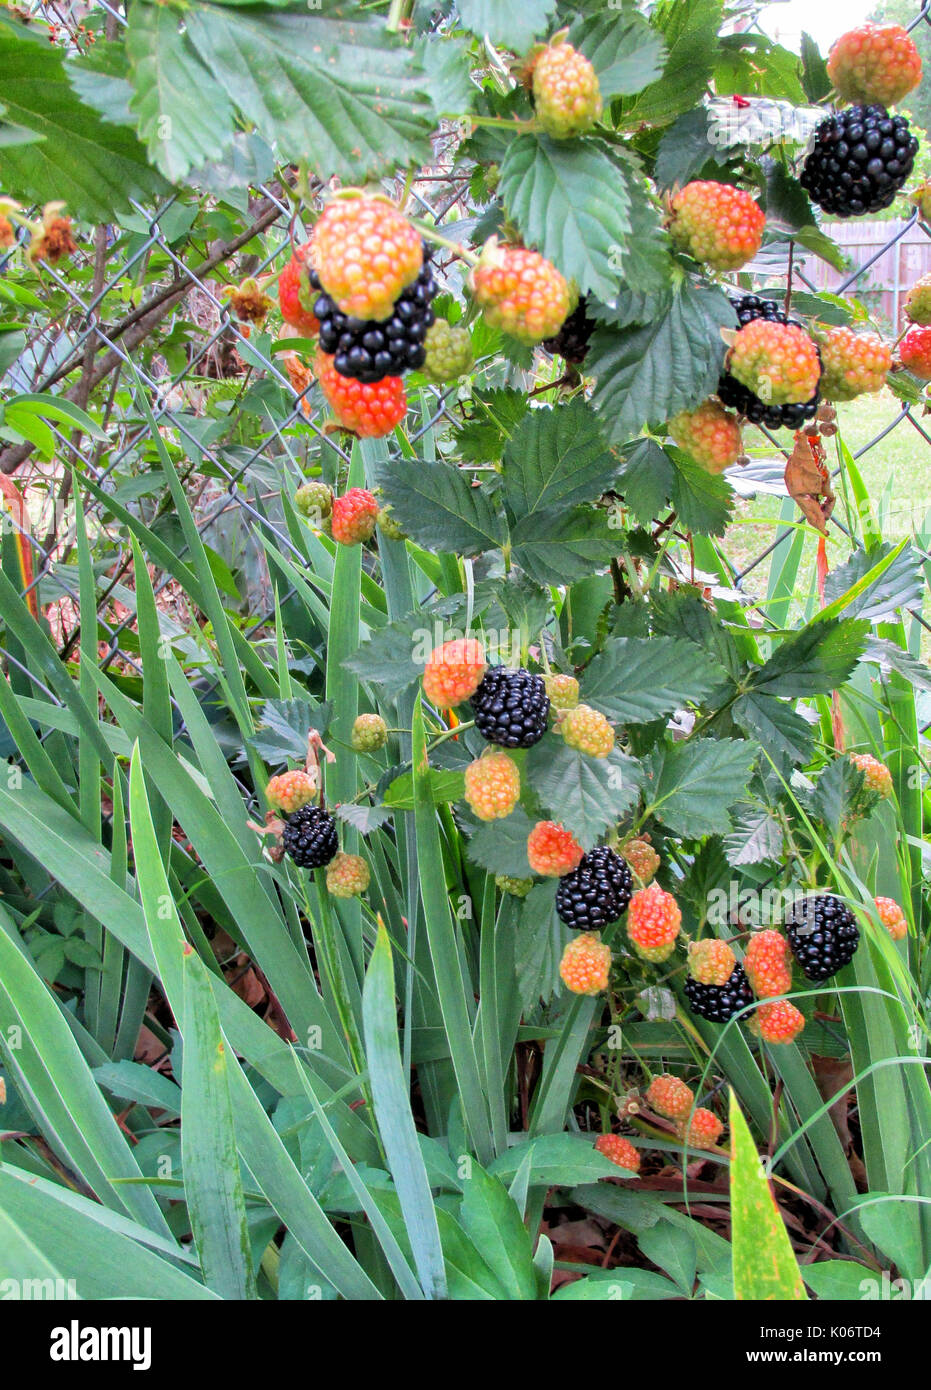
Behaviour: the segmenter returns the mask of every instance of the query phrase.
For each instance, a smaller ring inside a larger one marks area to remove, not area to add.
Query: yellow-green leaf
[[[734,1291],[737,1300],[773,1301],[794,1301],[807,1299],[798,1266],[786,1229],[773,1197],[751,1134],[732,1090],[730,1096],[731,1163],[730,1172]]]

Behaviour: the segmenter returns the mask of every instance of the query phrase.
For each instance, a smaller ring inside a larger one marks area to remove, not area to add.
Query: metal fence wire
[[[195,517],[200,534],[221,548],[229,520],[265,578],[255,586],[264,599],[248,610],[246,635],[261,636],[275,612],[256,528],[283,552],[304,559],[269,511],[269,465],[304,476],[287,431],[300,424],[303,446],[344,465],[349,459],[335,436],[324,430],[324,412],[312,383],[295,385],[280,361],[261,352],[222,296],[223,286],[280,269],[290,256],[292,233],[300,240],[304,207],[285,186],[272,182],[249,189],[246,227],[237,236],[203,248],[176,234],[187,209],[178,193],[151,209],[133,204],[141,230],[131,235],[100,225],[81,240],[74,258],[58,267],[43,262],[41,274],[65,298],[66,311],[32,326],[24,352],[6,374],[4,393],[53,392],[83,407],[102,387],[104,443],[47,421],[59,450],[52,466],[34,462],[30,444],[0,448],[0,473],[15,476],[30,505],[44,497],[40,511],[23,528],[11,514],[3,522],[20,530],[32,552],[33,578],[22,593],[41,587],[43,608],[73,606],[74,627],[54,633],[66,654],[77,642],[78,593],[68,561],[76,541],[76,515],[70,491],[71,468],[97,485],[104,498],[114,490],[117,473],[143,444],[150,426],[117,403],[125,393],[144,392],[156,424],[180,444],[192,462],[187,481],[196,483]],[[223,380],[244,387],[262,377],[282,388],[290,403],[285,419],[271,422],[260,441],[234,460],[200,439],[197,398]],[[136,620],[131,583],[131,550],[107,512],[106,501],[83,494],[84,523],[117,552],[100,581],[98,616],[102,666],[143,674],[132,648],[123,642]],[[456,213],[459,235],[466,236],[477,216],[469,197],[471,168],[457,159],[460,131],[452,126],[434,137],[434,161],[407,189],[420,217],[450,229],[449,214]],[[105,0],[33,6],[35,19],[71,28],[101,9],[112,34],[127,21]],[[852,296],[875,263],[906,234],[917,228],[931,240],[931,230],[915,210],[864,262],[847,273],[833,293]],[[931,436],[919,417],[925,406],[902,402],[892,406],[889,421],[853,455],[860,459],[896,431],[909,428],[928,446]],[[422,423],[409,437],[413,443],[432,427],[455,419],[450,404],[458,389],[422,388]],[[734,589],[753,602],[745,581],[796,532],[793,525],[780,525],[772,542],[742,566],[729,562]],[[158,347],[175,327],[187,343],[185,362],[173,372]],[[790,289],[817,292],[818,287],[799,260],[790,257],[785,269]],[[458,269],[451,255],[437,267],[441,287],[459,289]],[[777,491],[783,468],[750,470],[751,478],[769,479],[766,491]],[[119,234],[129,250],[110,274],[107,266]],[[909,28],[931,22],[931,0],[924,0]],[[164,595],[174,580],[165,572],[154,576],[156,596]],[[127,309],[142,273],[147,281],[142,301]],[[51,701],[61,703],[33,672],[26,672]],[[781,442],[763,429],[773,450],[788,458]],[[400,197],[403,185],[388,180],[385,190]],[[257,238],[266,237],[264,257],[253,254]],[[910,615],[931,633],[931,626],[918,609]],[[182,560],[189,548],[180,540],[175,554]],[[750,6],[746,14],[756,24],[758,7]],[[0,258],[1,275],[14,252]],[[278,597],[283,605],[294,593],[293,588]],[[830,524],[844,532],[842,521],[833,517]]]

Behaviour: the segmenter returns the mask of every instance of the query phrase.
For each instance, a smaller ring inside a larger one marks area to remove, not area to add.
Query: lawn
[[[839,407],[840,437],[854,455],[886,537],[896,543],[905,535],[928,535],[931,506],[931,446],[908,418],[900,419],[900,402],[886,390]],[[787,498],[761,492],[750,498],[738,498],[734,521],[725,538],[725,549],[732,563],[742,573],[785,527],[784,517],[799,518],[798,508],[789,509]],[[813,602],[815,591],[814,565],[817,541],[814,532],[808,527],[798,579],[798,616]],[[781,559],[789,539],[748,573],[740,585],[752,597],[765,601],[772,562]],[[749,426],[744,439],[752,459],[775,457],[776,449],[758,429]],[[846,535],[832,525],[829,535],[829,562],[833,568],[843,562],[849,549]],[[835,517],[846,528],[847,522],[841,479],[835,475],[833,483],[838,496]],[[780,435],[780,444],[787,448],[792,439],[785,430]],[[833,473],[838,468],[838,456],[828,455]]]

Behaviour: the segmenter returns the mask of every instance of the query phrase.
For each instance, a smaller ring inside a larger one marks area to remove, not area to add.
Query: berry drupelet
[[[910,132],[908,120],[902,115],[892,116],[884,106],[855,104],[825,119],[815,130],[814,145],[803,167],[800,182],[815,203],[830,214],[843,218],[877,212],[889,207],[911,173],[919,142]]]
[[[860,935],[853,912],[836,895],[825,894],[803,898],[791,906],[786,918],[786,933],[796,960],[809,981],[819,982],[827,979],[851,961],[859,945]]]
[[[546,731],[550,703],[542,677],[522,669],[513,670],[500,665],[488,669],[471,699],[471,704],[478,730],[488,742],[504,747],[528,748],[540,741]]]
[[[286,852],[298,867],[315,868],[327,865],[336,855],[338,848],[338,837],[335,822],[328,812],[319,807],[305,805],[288,817],[282,836],[282,844]]]
[[[600,846],[586,853],[577,868],[560,879],[556,896],[556,911],[561,920],[573,930],[588,931],[602,928],[618,920],[629,905],[633,890],[633,878],[629,866],[608,846]]]

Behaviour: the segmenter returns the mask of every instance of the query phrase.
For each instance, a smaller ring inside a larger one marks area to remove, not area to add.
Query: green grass
[[[926,530],[925,518],[931,506],[931,446],[906,418],[857,460],[886,537],[896,543],[904,535]],[[725,538],[725,553],[741,572],[777,537],[784,498],[762,493],[753,498],[737,500],[735,519]],[[889,391],[866,397],[837,408],[840,436],[855,455],[873,442],[900,414],[900,403]],[[805,547],[797,591],[799,617],[815,593],[815,558],[818,538],[812,528],[806,528]],[[772,555],[749,572],[741,587],[755,599],[765,599]],[[776,450],[759,430],[749,426],[744,435],[748,453],[754,458],[775,456]],[[834,568],[846,559],[849,547],[846,536],[832,525],[828,539],[829,564]],[[835,516],[842,525],[847,526],[841,478],[835,476],[831,482],[838,495]],[[839,462],[835,449],[829,448],[828,462],[833,474]],[[792,435],[782,431],[779,442],[790,448]],[[802,516],[796,508],[796,521]]]

